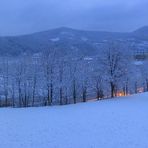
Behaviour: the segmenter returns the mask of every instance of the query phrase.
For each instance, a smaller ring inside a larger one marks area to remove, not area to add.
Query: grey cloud
[[[148,13],[147,6],[148,4],[147,0],[105,0],[46,0],[25,0],[27,1],[21,0],[1,0],[0,19],[0,35],[8,35],[25,34],[57,27],[64,26],[71,27],[79,29],[92,30],[122,31],[130,31],[142,26],[148,24],[148,19],[147,17]]]

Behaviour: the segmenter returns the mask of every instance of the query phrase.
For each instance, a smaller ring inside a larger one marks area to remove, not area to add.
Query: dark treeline
[[[32,56],[27,55],[23,55],[18,57],[0,57],[0,107],[9,106],[18,107],[41,106],[48,106],[57,104],[61,105],[80,102],[85,102],[91,99],[99,99],[112,98],[118,96],[123,96],[144,91],[148,91],[148,75],[145,68],[145,65],[137,66],[134,64],[134,59],[124,50],[120,47],[116,45],[110,45],[105,48],[101,54],[94,57],[81,57],[72,55],[63,57],[58,57],[55,50],[51,52],[49,51],[43,54],[39,53]]]

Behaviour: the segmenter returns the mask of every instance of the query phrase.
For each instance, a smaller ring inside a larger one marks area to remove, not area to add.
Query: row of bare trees
[[[70,55],[72,56],[58,57],[55,51],[50,51],[45,54],[36,54],[32,56],[25,55],[18,57],[0,57],[0,106],[26,107],[31,106],[42,106],[58,104],[62,105],[71,103],[84,102],[91,99],[100,99],[114,97],[118,96],[119,91],[123,95],[127,95],[133,93],[137,93],[139,88],[141,86],[148,90],[148,74],[142,68],[133,67],[131,57],[126,54],[119,46],[112,44],[111,46],[107,46],[100,55],[92,58],[88,58],[76,56]],[[137,73],[135,74],[143,73],[139,84],[139,77],[133,79],[133,73]],[[135,69],[139,69],[139,71],[135,71]]]

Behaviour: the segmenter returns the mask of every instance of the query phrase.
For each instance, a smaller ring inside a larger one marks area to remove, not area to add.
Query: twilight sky
[[[148,0],[0,0],[0,36],[9,35],[13,35],[26,34],[63,26],[75,28],[77,29],[94,30],[119,31],[122,32],[128,31],[132,31],[142,26],[148,25]]]

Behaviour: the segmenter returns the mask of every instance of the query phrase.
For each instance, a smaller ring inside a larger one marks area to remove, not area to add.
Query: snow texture
[[[8,108],[0,109],[0,148],[66,148],[148,148],[148,143],[147,139],[148,135],[148,93],[143,93],[145,94],[140,94],[123,98],[112,99],[108,100],[100,101],[96,102],[82,103],[76,105],[60,106],[50,107],[28,108],[16,109]]]
[[[51,41],[56,42],[60,40],[60,38],[56,37],[58,38],[54,38],[50,39]]]

